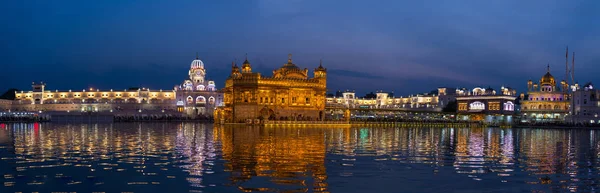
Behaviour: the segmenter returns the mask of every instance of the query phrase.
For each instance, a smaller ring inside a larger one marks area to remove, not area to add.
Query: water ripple
[[[138,123],[100,124],[11,124],[0,130],[0,168],[2,184],[0,192],[123,192],[438,192],[443,189],[461,192],[592,192],[598,191],[600,164],[600,144],[598,132],[593,130],[510,129],[492,128],[360,128],[332,129],[302,128],[214,127],[208,124],[176,123],[142,124]]]

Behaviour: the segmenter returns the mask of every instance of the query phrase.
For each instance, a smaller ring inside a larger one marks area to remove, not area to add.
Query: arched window
[[[205,97],[202,96],[198,96],[196,99],[196,104],[205,104],[206,102],[206,101]]]
[[[190,96],[188,96],[186,100],[187,102],[187,104],[193,104],[193,98]]]
[[[507,111],[514,111],[514,105],[511,101],[507,101],[509,102],[504,103],[504,110]]]
[[[215,103],[215,98],[211,96],[210,98],[209,96],[209,104],[211,104],[211,105]]]
[[[204,85],[198,85],[196,88],[196,90],[200,91],[204,91],[205,89]]]
[[[477,101],[470,104],[470,110],[485,110],[485,104],[481,102]]]

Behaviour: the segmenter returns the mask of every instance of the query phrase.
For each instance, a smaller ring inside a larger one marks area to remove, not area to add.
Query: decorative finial
[[[292,54],[290,54],[292,53],[288,54],[288,59],[291,60],[292,58]]]
[[[199,56],[197,51],[196,54],[196,59],[199,59]]]
[[[322,57],[320,60],[320,65],[318,66],[322,67]]]
[[[249,54],[245,53],[245,60],[247,60],[247,55]]]
[[[549,62],[547,65],[547,72],[549,72],[550,67],[549,66]]]

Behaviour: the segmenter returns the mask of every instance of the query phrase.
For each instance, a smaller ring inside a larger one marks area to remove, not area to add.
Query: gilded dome
[[[243,62],[242,67],[243,68],[250,67],[250,64],[248,60],[247,59]]]
[[[540,80],[540,85],[547,84],[555,85],[555,81],[554,77],[550,74],[550,70],[549,63],[547,67],[547,71],[546,73]]]
[[[278,69],[273,71],[274,77],[277,78],[303,78],[303,79],[307,78],[308,69],[301,69],[292,62],[291,54],[289,54],[287,63],[282,66],[282,67]]]
[[[288,60],[286,64],[285,64],[279,69],[294,70],[299,70],[299,68],[294,64],[293,64],[291,56],[293,55],[289,54],[288,56]]]
[[[554,77],[548,72],[541,78],[540,82],[543,83],[551,83],[555,81]]]

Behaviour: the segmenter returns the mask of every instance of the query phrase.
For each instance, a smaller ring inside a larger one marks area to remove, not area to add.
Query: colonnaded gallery
[[[212,115],[215,108],[222,105],[223,97],[216,89],[214,81],[206,79],[206,71],[203,63],[196,55],[196,59],[192,61],[188,74],[189,79],[184,80],[182,84],[168,90],[155,90],[148,88],[132,88],[120,90],[113,90],[89,89],[61,91],[57,90],[49,90],[44,82],[32,82],[32,91],[22,91],[15,93],[15,98],[10,107],[14,111],[38,111],[91,112],[135,113],[163,113],[176,112],[183,113],[194,116],[199,115]]]
[[[234,62],[232,65],[232,71],[225,83],[225,88],[223,89],[224,101],[224,106],[219,108],[215,118],[220,121],[229,122],[242,122],[248,119],[281,120],[323,120],[325,105],[326,88],[327,70],[320,64],[314,70],[312,78],[309,78],[309,70],[305,68],[301,69],[293,63],[291,53],[286,63],[280,68],[273,71],[272,77],[264,76],[257,72],[253,72],[250,62],[246,59],[243,63],[241,69]]]

